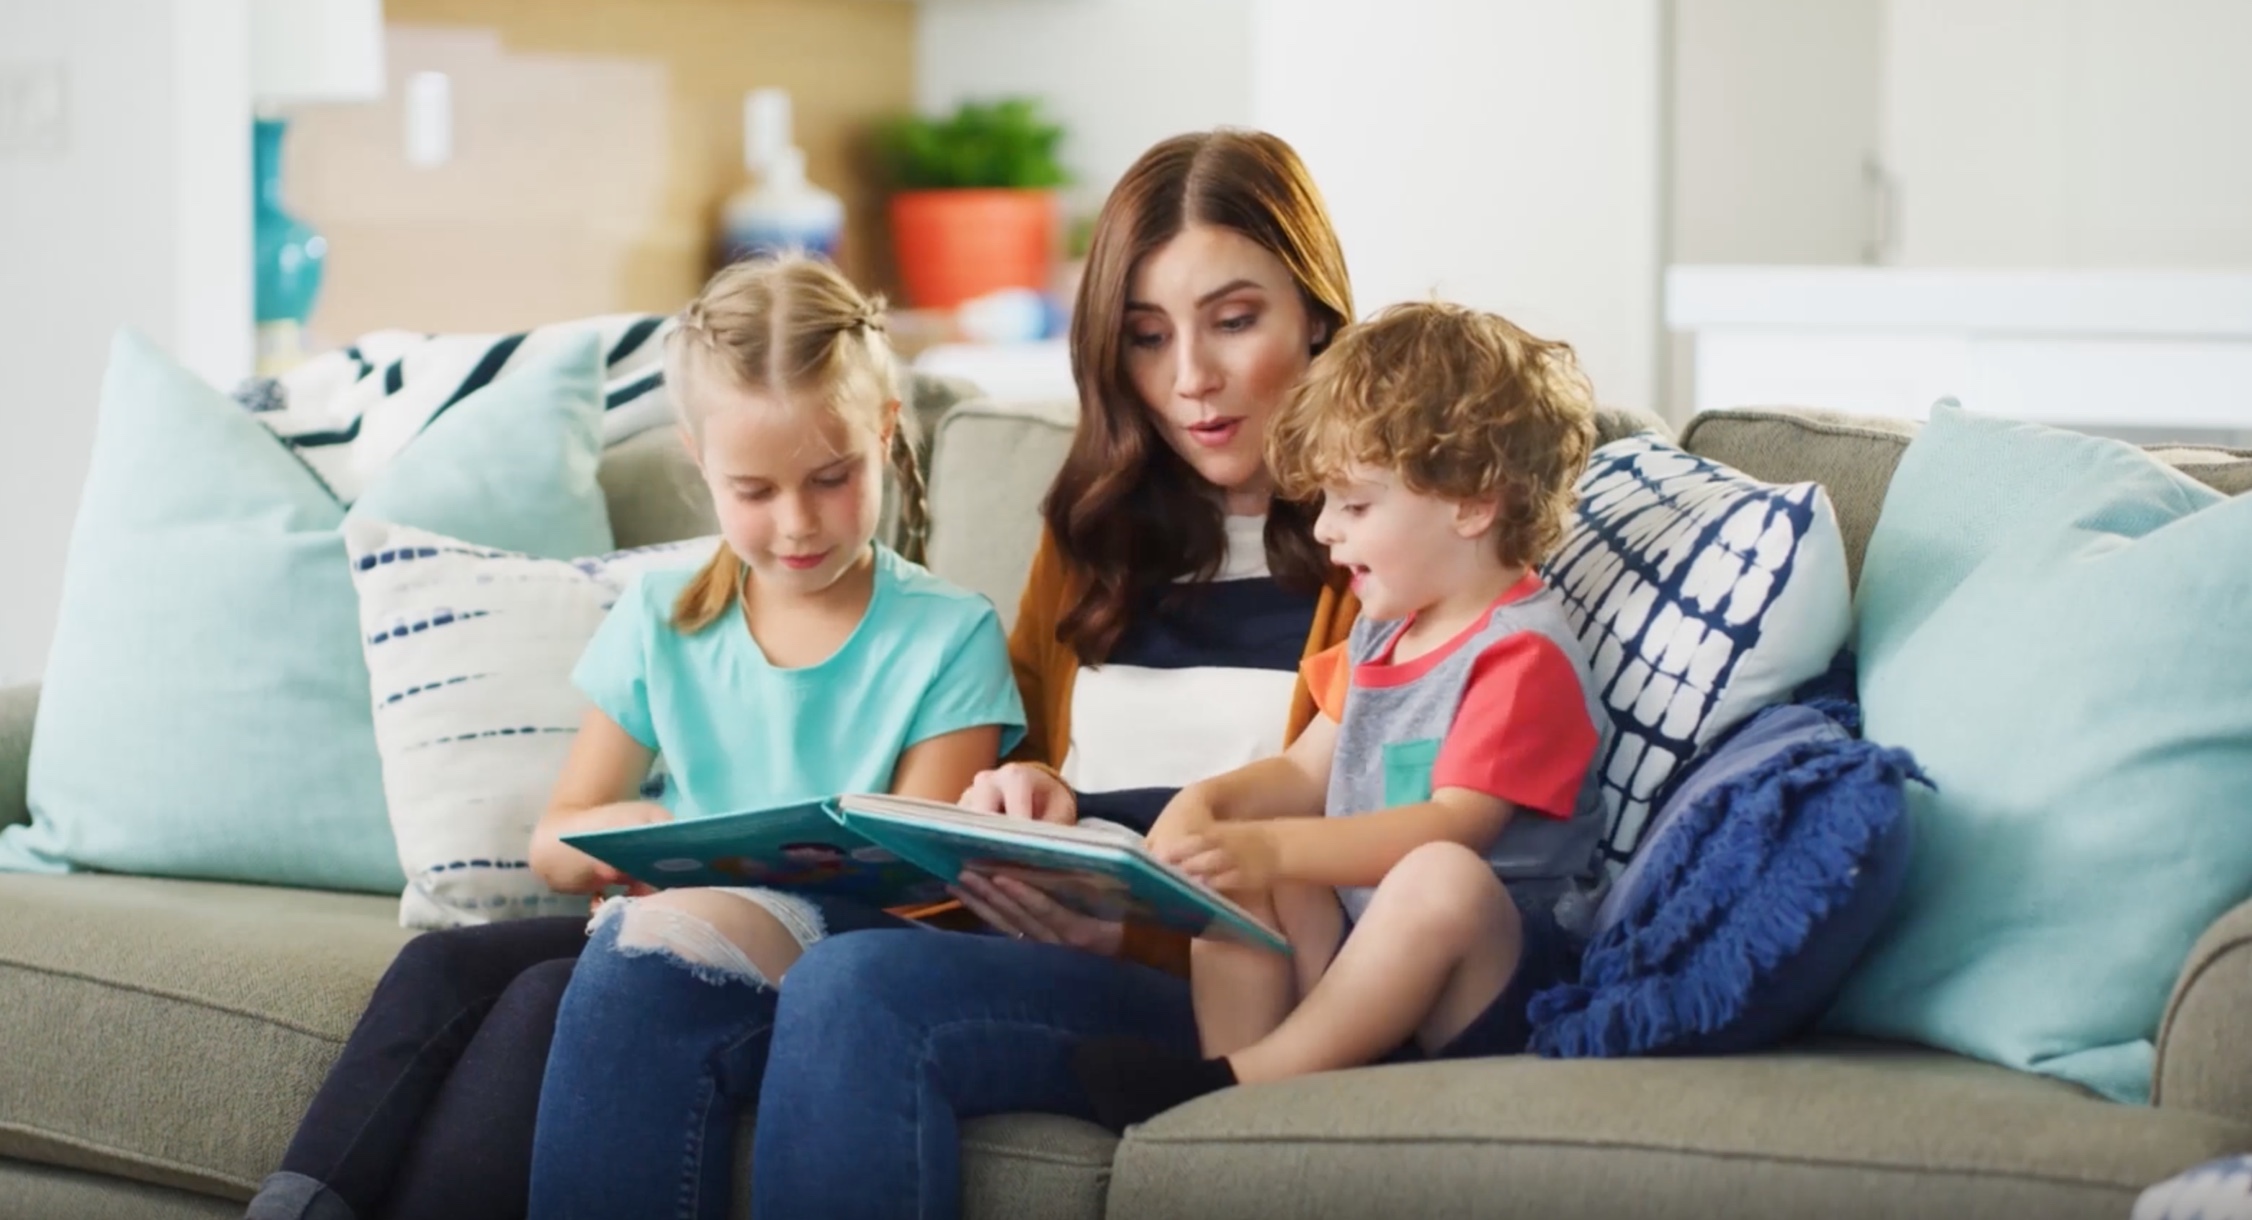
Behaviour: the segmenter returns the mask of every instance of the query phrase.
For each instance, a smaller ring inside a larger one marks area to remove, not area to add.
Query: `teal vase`
[[[284,207],[281,156],[287,121],[275,118],[257,118],[254,133],[254,273],[256,322],[293,322],[302,327],[312,313],[321,286],[326,249],[326,239]]]

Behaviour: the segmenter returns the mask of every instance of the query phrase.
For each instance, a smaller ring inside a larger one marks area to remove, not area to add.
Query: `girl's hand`
[[[1034,887],[1015,878],[965,871],[949,892],[993,928],[1018,939],[1058,944],[1105,956],[1115,956],[1123,945],[1124,924],[1086,916],[1061,905]]]
[[[1076,793],[1053,772],[1041,767],[1020,763],[1006,763],[997,768],[977,773],[957,803],[972,810],[1065,825],[1076,823]]]
[[[561,835],[670,821],[674,819],[669,810],[653,802],[633,800],[564,813],[552,813],[543,819],[532,841],[531,860],[535,872],[549,888],[559,893],[594,893],[612,886],[627,886],[632,893],[654,892],[627,875],[561,841]]]
[[[1184,872],[1219,891],[1258,892],[1271,888],[1276,879],[1278,849],[1271,827],[1261,822],[1214,823],[1197,832],[1187,834],[1153,848],[1158,857],[1180,868]]]

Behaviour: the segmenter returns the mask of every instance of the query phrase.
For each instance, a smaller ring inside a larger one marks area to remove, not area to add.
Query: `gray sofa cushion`
[[[1850,576],[1857,581],[1867,542],[1882,508],[1884,496],[1901,455],[1919,428],[1915,422],[1804,408],[1741,408],[1702,413],[1692,418],[1682,432],[1681,444],[1688,450],[1769,482],[1819,481],[1825,486],[1836,509],[1847,550]],[[2252,490],[2252,452],[2199,446],[2148,447],[2149,452],[2227,495]]]
[[[94,874],[54,877],[0,875],[0,1159],[0,1220],[16,1197],[80,1201],[29,1216],[146,1215],[160,1198],[185,1208],[190,1197],[103,1184],[104,1174],[206,1196],[243,1200],[275,1165],[383,971],[411,932],[397,928],[395,898]],[[1019,1115],[980,1120],[965,1127],[965,1191],[977,1214],[1098,1220],[1115,1139],[1090,1124],[1058,1117]]]
[[[1189,1199],[1197,1214],[1253,1219],[1467,1214],[1545,1220],[1955,1216],[2124,1217],[2142,1186],[2252,1139],[2252,1128],[2221,1118],[2102,1102],[2068,1085],[1928,1051],[1839,1042],[1748,1058],[1551,1061],[1525,1057],[1369,1068],[1214,1094],[1129,1131],[1115,1158],[1108,1216],[1115,1220],[1181,1216]]]
[[[26,800],[26,784],[31,736],[40,690],[35,684],[13,687],[0,687],[0,826],[30,821]]]
[[[238,1220],[244,1209],[239,1201],[160,1187],[97,1173],[0,1158],[0,1220]]]
[[[989,598],[1000,611],[1005,626],[1013,624],[1020,595],[1041,530],[1040,504],[1065,457],[1077,422],[1075,403],[1002,405],[975,399],[955,409],[942,420],[933,435],[929,468],[933,529],[927,558],[934,573]]]
[[[0,876],[0,1120],[0,1155],[100,1171],[197,1191],[244,1196],[272,1168],[380,975],[409,933],[396,926],[397,898],[102,875],[47,876]]]

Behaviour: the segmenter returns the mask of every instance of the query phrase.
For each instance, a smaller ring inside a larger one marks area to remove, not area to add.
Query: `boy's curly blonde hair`
[[[1307,500],[1357,465],[1391,472],[1411,491],[1463,502],[1495,496],[1499,504],[1494,543],[1503,563],[1535,567],[1560,543],[1595,436],[1593,392],[1569,344],[1537,338],[1500,316],[1448,303],[1418,302],[1392,306],[1343,332],[1319,358],[1268,427],[1267,456],[1280,495]]]

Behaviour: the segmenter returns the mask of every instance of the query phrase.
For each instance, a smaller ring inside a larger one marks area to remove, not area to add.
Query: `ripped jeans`
[[[602,907],[563,999],[540,1098],[533,1152],[529,1215],[535,1220],[581,1217],[727,1217],[735,1194],[735,1135],[738,1118],[757,1103],[776,1007],[776,992],[749,958],[705,921],[680,913],[619,899]],[[735,891],[767,908],[801,945],[850,930],[914,925],[861,903],[756,890]]]

